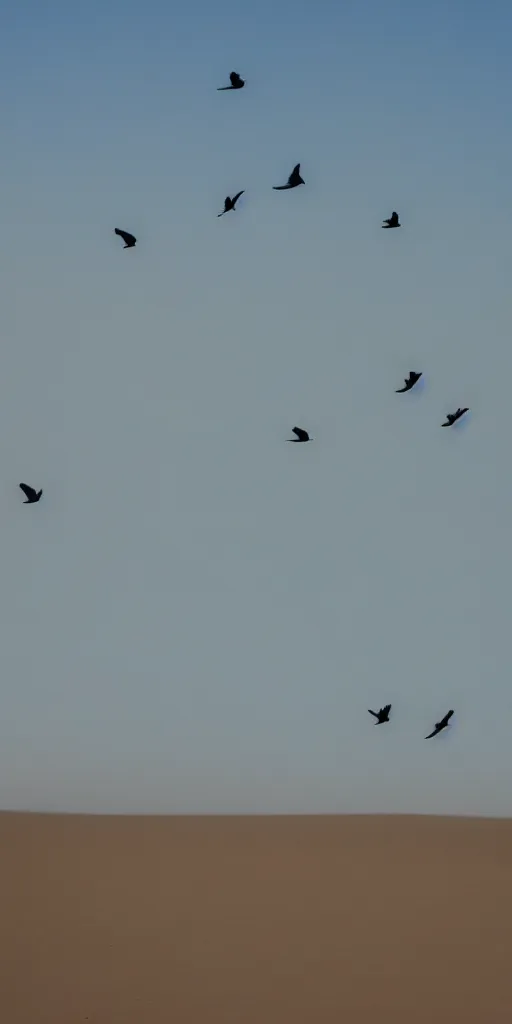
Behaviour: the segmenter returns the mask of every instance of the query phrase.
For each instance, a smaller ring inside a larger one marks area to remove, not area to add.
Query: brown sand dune
[[[512,1020],[512,820],[375,816],[305,817],[85,817],[1,813],[0,818],[0,1021],[8,1024],[208,1024],[371,1024],[509,1024]]]

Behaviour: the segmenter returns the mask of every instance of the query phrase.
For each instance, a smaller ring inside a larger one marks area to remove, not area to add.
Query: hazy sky
[[[0,805],[7,808],[125,811],[387,811],[510,814],[512,762],[511,600],[512,585],[511,358],[512,146],[510,126],[512,10],[507,2],[358,2],[274,3],[91,0],[82,4],[30,0],[5,9],[0,38],[2,172],[0,433],[1,603]],[[457,711],[450,731],[428,744],[423,737],[450,707]],[[288,192],[273,192],[299,160],[307,186]],[[439,428],[447,411],[468,404],[472,416],[452,431]],[[409,395],[394,394],[410,369],[424,371],[424,386]],[[391,724],[376,729],[366,708],[393,703]],[[40,505],[24,506],[19,481],[45,488]],[[290,446],[285,441],[295,423],[310,430],[314,443]],[[242,92],[217,92],[234,68],[247,80]],[[225,195],[246,189],[235,213],[218,219]],[[137,249],[123,252],[116,225],[137,235]],[[385,233],[379,224],[398,209],[403,229]]]

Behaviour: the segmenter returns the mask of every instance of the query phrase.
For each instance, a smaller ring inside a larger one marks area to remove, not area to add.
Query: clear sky
[[[21,0],[3,13],[0,49],[2,167],[0,436],[1,622],[0,806],[7,808],[165,812],[418,812],[511,814],[512,688],[510,669],[512,565],[511,376],[512,138],[510,128],[512,10],[507,2],[410,2],[211,2]],[[427,744],[423,737],[450,707],[456,711],[452,729]],[[289,192],[273,192],[299,160],[306,186]],[[408,395],[394,394],[410,369],[424,371],[424,385]],[[439,423],[460,404],[472,408],[466,422],[444,431]],[[40,505],[24,506],[19,481],[45,488]],[[375,728],[367,711],[390,701],[392,723]],[[241,92],[217,92],[234,68],[247,80]],[[217,219],[226,195],[246,189],[235,213]],[[310,445],[285,444],[295,424],[311,431]],[[124,251],[115,226],[134,232],[138,247]],[[393,208],[401,214],[401,231],[380,230]]]

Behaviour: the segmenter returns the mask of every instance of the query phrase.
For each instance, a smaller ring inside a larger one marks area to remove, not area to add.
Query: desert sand
[[[171,1024],[255,1024],[332,1024],[502,1024],[512,1022],[512,820],[377,816],[301,817],[107,817],[0,813],[0,1020],[6,1024]]]

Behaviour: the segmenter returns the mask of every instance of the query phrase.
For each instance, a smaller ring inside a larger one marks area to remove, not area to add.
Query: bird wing
[[[380,710],[387,714],[389,714],[389,713],[391,709],[391,704],[387,704]]]
[[[295,433],[299,440],[307,440],[309,437],[308,432],[301,428],[295,427],[294,426],[293,431]]]
[[[244,194],[244,191],[246,190],[242,190],[234,196],[232,200],[233,205],[235,205],[235,204],[242,194]]]
[[[373,716],[377,718],[379,717],[378,713],[370,709],[368,709],[368,712]]]
[[[300,163],[298,163],[294,168],[292,172],[289,177],[288,182],[291,183],[296,177],[300,175]]]
[[[20,483],[19,486],[22,490],[25,495],[28,499],[33,499],[36,495],[35,489],[28,485],[24,483]]]
[[[239,82],[240,78],[239,74],[234,71],[230,73],[230,80],[232,84],[233,85]]]
[[[130,233],[116,228],[115,231],[116,235],[118,235],[124,240],[126,244],[132,243],[134,244],[136,240],[134,236]]]
[[[443,727],[448,725],[450,719],[454,713],[453,709],[451,709],[444,717],[438,725],[443,726]]]
[[[438,732],[437,726],[427,737],[424,738],[428,739],[434,737]]]

